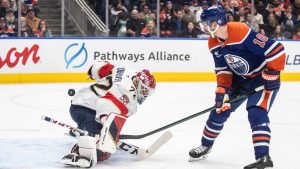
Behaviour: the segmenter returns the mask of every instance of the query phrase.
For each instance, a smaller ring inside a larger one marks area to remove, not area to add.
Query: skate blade
[[[71,159],[63,159],[62,161],[61,159],[61,163],[62,163],[69,166],[74,166],[72,165],[73,163]]]
[[[204,160],[206,160],[208,156],[206,155],[203,156],[198,158],[189,157],[188,161],[191,162],[199,161]]]

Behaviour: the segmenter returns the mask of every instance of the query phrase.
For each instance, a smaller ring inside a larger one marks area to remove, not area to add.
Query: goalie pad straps
[[[89,159],[90,159],[91,165],[91,166],[95,166],[97,164],[97,160],[96,143],[96,139],[95,137],[87,136],[81,136],[77,138],[77,140],[79,148],[79,152],[80,156],[83,156]]]
[[[117,146],[117,144],[119,140],[119,136],[122,128],[126,121],[126,117],[114,113],[110,113],[103,125],[103,127],[100,134],[99,147],[100,150],[104,152],[113,153],[115,153]]]

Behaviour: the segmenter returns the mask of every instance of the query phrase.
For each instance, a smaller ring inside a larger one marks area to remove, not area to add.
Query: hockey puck
[[[69,89],[68,92],[69,97],[70,96],[74,96],[75,94],[75,90],[73,89]]]

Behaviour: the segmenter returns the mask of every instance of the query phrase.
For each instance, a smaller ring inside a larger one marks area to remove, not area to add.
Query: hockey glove
[[[224,103],[229,100],[229,98],[231,91],[229,88],[225,87],[218,86],[220,87],[217,87],[216,91],[215,104],[217,105],[215,105],[217,109],[216,110],[216,111],[218,114],[223,112],[231,108],[231,107],[230,103]]]
[[[280,71],[272,71],[265,69],[262,73],[262,77],[264,80],[264,86],[265,90],[269,91],[273,91],[274,90],[279,89],[280,85]]]

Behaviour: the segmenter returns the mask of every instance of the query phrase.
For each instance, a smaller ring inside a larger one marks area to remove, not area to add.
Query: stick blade
[[[159,149],[167,142],[172,138],[172,133],[169,131],[166,132],[162,135],[151,145],[150,146],[146,151],[147,152],[142,153],[139,157],[141,158],[139,159],[144,159],[149,157],[151,156]]]

